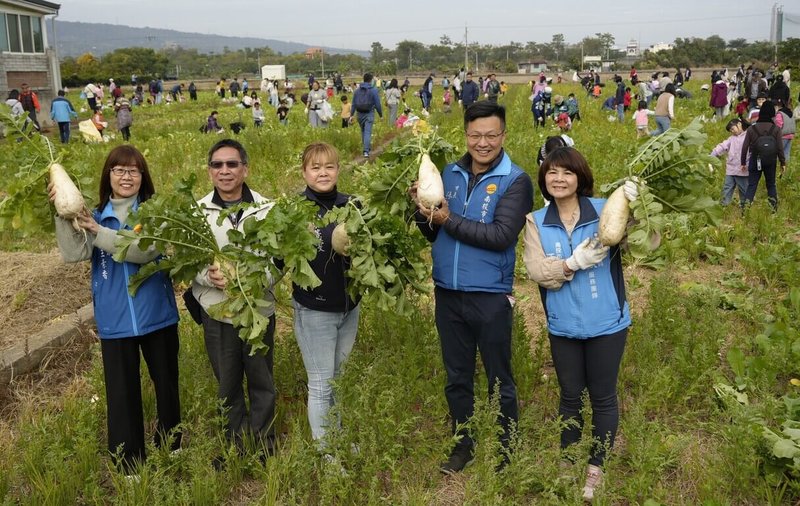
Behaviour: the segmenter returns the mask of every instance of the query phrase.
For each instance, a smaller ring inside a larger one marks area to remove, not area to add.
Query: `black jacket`
[[[317,231],[320,236],[320,246],[317,255],[309,264],[322,282],[320,286],[307,290],[293,284],[293,297],[296,302],[309,309],[326,312],[345,312],[353,309],[360,302],[360,297],[354,300],[347,293],[348,278],[344,275],[350,265],[350,258],[341,256],[333,250],[331,241],[333,230],[337,224],[333,223]],[[340,193],[334,189],[330,194],[319,194],[307,187],[303,195],[318,206],[318,216],[321,217],[334,207],[343,207],[351,199],[350,195]]]

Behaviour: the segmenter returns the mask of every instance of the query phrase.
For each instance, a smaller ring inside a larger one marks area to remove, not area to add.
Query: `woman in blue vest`
[[[530,214],[527,219],[524,240],[524,260],[529,276],[538,283],[547,319],[552,356],[561,391],[559,413],[565,424],[561,434],[562,450],[579,441],[583,424],[581,416],[583,390],[587,389],[592,406],[593,443],[583,491],[584,499],[591,500],[602,479],[602,469],[607,449],[613,446],[619,419],[616,385],[619,368],[631,319],[625,293],[623,274],[619,248],[603,246],[596,240],[599,217],[606,200],[593,198],[593,176],[585,158],[573,147],[561,147],[548,154],[541,166],[538,175],[538,184],[542,194],[551,204]],[[626,197],[631,201],[637,197],[636,187],[631,181],[625,184]]]
[[[169,445],[173,451],[180,447],[181,434],[177,430],[180,420],[178,373],[178,314],[173,287],[169,278],[161,272],[147,278],[133,297],[128,291],[129,278],[137,272],[142,265],[156,260],[158,253],[153,247],[144,251],[132,246],[124,262],[116,262],[111,256],[117,251],[115,242],[117,230],[124,228],[128,215],[154,194],[154,188],[147,164],[142,154],[131,145],[122,145],[113,149],[106,158],[100,177],[99,206],[92,212],[85,211],[77,217],[78,230],[73,228],[72,222],[56,217],[56,236],[63,259],[67,262],[77,262],[91,259],[91,281],[95,322],[100,339],[107,401],[108,448],[123,473],[137,481],[136,466],[146,459],[140,372],[140,352],[144,358],[155,389],[158,419],[155,446]],[[55,190],[50,187],[50,199],[55,199]]]

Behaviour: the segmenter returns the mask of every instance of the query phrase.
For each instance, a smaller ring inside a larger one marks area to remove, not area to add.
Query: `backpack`
[[[779,148],[778,147],[777,142],[774,136],[770,134],[773,128],[769,128],[765,133],[757,132],[760,134],[752,146],[752,152],[757,155],[760,159],[769,161],[773,160],[777,157]]]
[[[371,111],[373,107],[373,102],[371,94],[370,89],[366,87],[360,86],[354,94],[353,100],[353,104],[357,112],[363,113],[367,113]]]
[[[781,132],[782,136],[796,133],[796,126],[795,119],[789,116],[782,111],[778,111],[778,114],[781,114],[783,118],[783,124]]]

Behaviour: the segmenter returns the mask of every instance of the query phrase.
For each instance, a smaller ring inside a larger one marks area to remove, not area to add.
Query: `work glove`
[[[587,238],[576,247],[572,255],[566,261],[567,266],[571,271],[583,270],[594,266],[601,262],[608,254],[609,247],[601,245],[598,241],[592,241],[591,238]]]
[[[628,180],[623,185],[623,192],[628,201],[632,202],[638,198],[639,194],[638,187],[634,181]]]

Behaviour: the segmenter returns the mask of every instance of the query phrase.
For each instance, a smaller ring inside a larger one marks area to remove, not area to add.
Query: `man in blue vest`
[[[495,103],[480,100],[467,108],[464,117],[467,152],[462,158],[446,167],[442,173],[445,199],[437,210],[418,206],[417,223],[423,234],[432,242],[433,272],[436,305],[435,316],[447,378],[445,392],[452,421],[452,431],[461,438],[439,470],[447,475],[461,471],[474,459],[473,442],[466,428],[474,410],[473,380],[476,363],[476,351],[480,352],[489,383],[489,395],[499,388],[500,414],[498,421],[504,430],[500,440],[505,450],[498,471],[509,462],[509,436],[518,419],[517,395],[511,368],[511,345],[515,246],[533,202],[533,187],[531,179],[522,169],[513,163],[503,149],[505,134],[505,108]],[[416,201],[416,184],[410,194]]]

